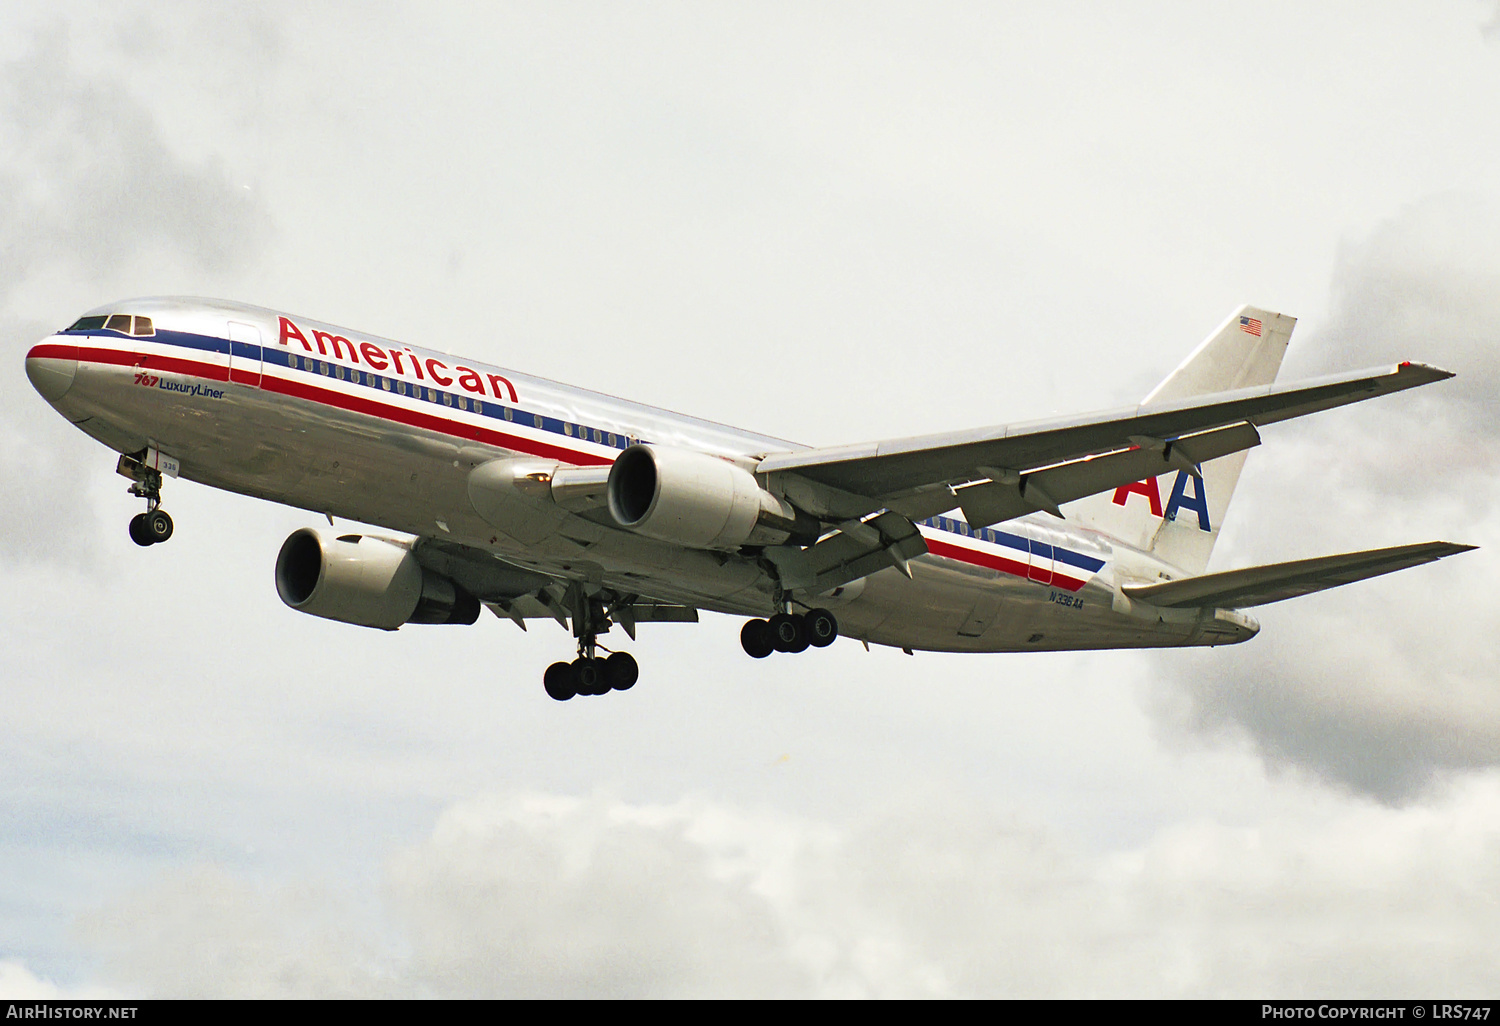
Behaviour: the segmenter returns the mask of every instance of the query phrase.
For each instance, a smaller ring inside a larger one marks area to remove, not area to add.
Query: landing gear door
[[[261,333],[257,327],[247,323],[230,321],[228,325],[230,344],[230,380],[234,383],[259,387],[261,380],[262,357],[261,350]]]

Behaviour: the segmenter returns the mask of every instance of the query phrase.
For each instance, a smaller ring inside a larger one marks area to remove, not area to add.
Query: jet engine
[[[610,515],[619,526],[649,537],[697,549],[733,550],[745,545],[774,545],[795,537],[817,538],[818,524],[760,486],[751,472],[730,461],[698,452],[637,443],[622,451],[608,474],[607,499]]]
[[[284,603],[298,611],[351,624],[393,630],[410,623],[473,624],[479,616],[479,601],[452,581],[423,567],[406,545],[374,536],[348,535],[328,538],[306,527],[291,534],[280,549],[275,568],[277,590]]]

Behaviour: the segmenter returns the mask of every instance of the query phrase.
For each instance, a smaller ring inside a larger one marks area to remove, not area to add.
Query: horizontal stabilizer
[[[1320,591],[1430,562],[1475,548],[1471,545],[1443,542],[1428,542],[1252,567],[1150,585],[1125,585],[1122,590],[1129,598],[1162,607],[1241,608],[1266,604]]]

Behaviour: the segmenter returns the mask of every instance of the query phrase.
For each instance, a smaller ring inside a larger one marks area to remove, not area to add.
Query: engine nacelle
[[[280,550],[275,567],[276,588],[284,603],[298,611],[351,624],[393,630],[407,623],[475,623],[479,614],[479,601],[453,582],[423,567],[408,547],[380,537],[354,535],[327,538],[306,527],[289,536]]]
[[[743,545],[777,545],[798,534],[817,535],[817,524],[799,521],[798,511],[761,487],[749,470],[723,459],[698,452],[637,443],[622,451],[608,474],[607,499],[610,514],[619,526],[649,537],[697,549],[734,550]]]

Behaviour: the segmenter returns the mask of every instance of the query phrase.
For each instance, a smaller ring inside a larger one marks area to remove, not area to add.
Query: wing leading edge
[[[1253,387],[1180,401],[1106,411],[1061,421],[1041,421],[969,431],[767,455],[756,472],[772,475],[790,499],[815,514],[848,519],[891,507],[916,520],[966,506],[978,527],[1035,510],[1055,512],[1059,503],[1251,447],[1259,442],[1254,428],[1451,378],[1453,373],[1412,361],[1390,366],[1285,384]],[[977,482],[983,493],[962,488]]]

